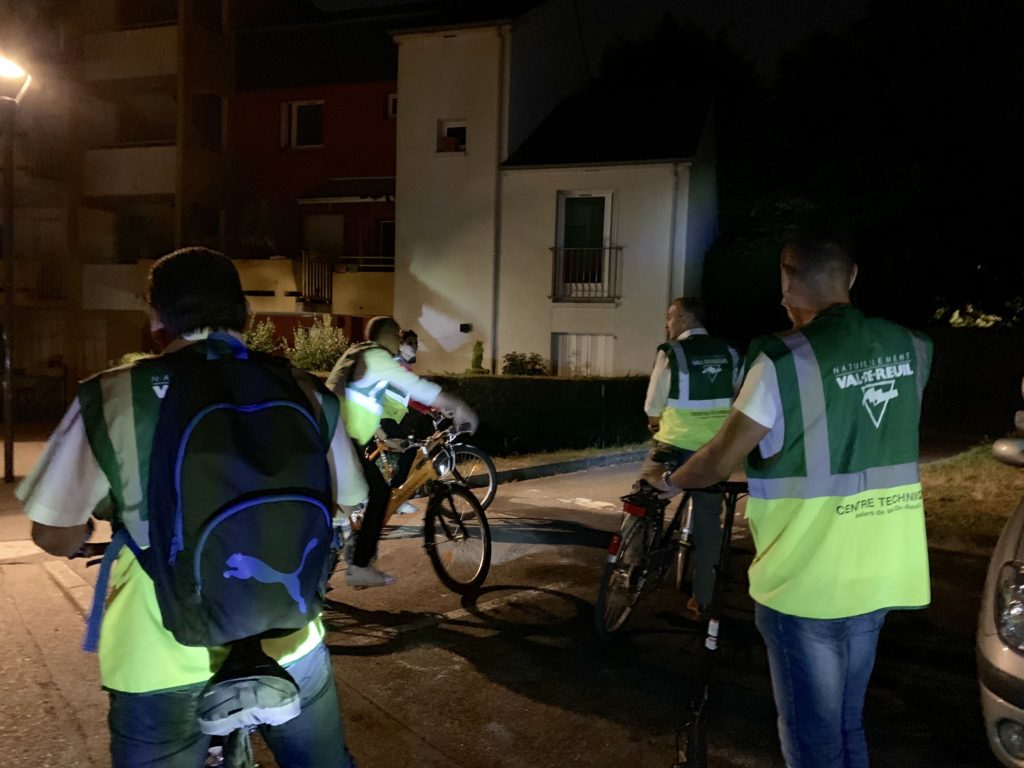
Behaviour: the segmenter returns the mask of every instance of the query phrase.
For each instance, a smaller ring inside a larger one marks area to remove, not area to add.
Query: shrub
[[[293,345],[285,344],[284,349],[292,364],[301,369],[313,371],[330,371],[349,345],[348,340],[341,329],[334,326],[325,318],[317,317],[311,326],[295,328]]]
[[[268,319],[252,325],[243,335],[246,346],[253,351],[271,354],[281,347],[282,341],[276,337],[276,328],[273,322]]]
[[[545,376],[550,374],[547,363],[539,353],[528,353],[512,352],[504,355],[501,373],[507,375]]]
[[[473,344],[473,349],[470,368],[465,371],[466,375],[476,375],[490,372],[483,368],[483,343],[480,339]]]

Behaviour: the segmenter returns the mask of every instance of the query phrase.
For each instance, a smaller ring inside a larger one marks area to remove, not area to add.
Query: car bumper
[[[991,691],[983,683],[981,687],[981,701],[986,733],[991,750],[1001,764],[1010,768],[1024,768],[1024,759],[1013,758],[1006,750],[998,737],[997,725],[1001,720],[1008,719],[1024,725],[1024,709],[1015,706]]]

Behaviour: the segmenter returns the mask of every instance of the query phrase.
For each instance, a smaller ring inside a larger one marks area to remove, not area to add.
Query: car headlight
[[[1016,759],[1024,758],[1024,726],[1017,722],[1005,719],[998,720],[996,728],[997,735],[1002,746],[1010,756]]]
[[[1005,563],[1000,571],[995,591],[995,621],[999,635],[1005,644],[1018,651],[1024,652],[1024,563],[1017,561]]]

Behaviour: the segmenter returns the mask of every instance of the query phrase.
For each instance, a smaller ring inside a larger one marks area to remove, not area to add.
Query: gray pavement
[[[596,641],[591,626],[592,605],[608,539],[619,523],[618,497],[632,481],[639,465],[633,463],[502,485],[489,513],[494,541],[493,567],[477,601],[465,602],[439,584],[423,551],[420,516],[401,517],[382,542],[379,565],[399,577],[396,586],[354,592],[335,576],[324,616],[351,746],[362,768],[406,766],[665,766],[674,760],[674,727],[689,698],[700,660],[698,633],[680,617],[681,597],[666,587],[645,599],[618,642],[607,648]],[[3,766],[106,766],[105,695],[100,691],[95,659],[78,650],[95,568],[45,555],[28,543],[29,527],[6,487],[0,488],[0,622],[6,653],[0,656],[0,740],[4,747]],[[876,766],[966,766],[991,764],[982,734],[972,659],[972,630],[984,568],[984,558],[933,552],[933,606],[926,611],[894,614],[886,628],[868,704],[868,731]],[[742,577],[750,546],[740,525],[733,540],[737,556],[712,700],[711,766],[781,766],[774,730],[774,715],[763,652],[752,625]],[[15,456],[30,465],[41,444]],[[276,764],[257,742],[261,765]]]

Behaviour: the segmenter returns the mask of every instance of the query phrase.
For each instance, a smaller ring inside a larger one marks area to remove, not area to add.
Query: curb
[[[90,612],[94,589],[91,585],[86,582],[67,565],[63,561],[44,561],[43,566],[58,588],[66,595],[83,619],[87,619]]]
[[[496,472],[498,485],[510,482],[535,479],[581,471],[587,469],[637,461],[644,459],[648,453],[648,449],[610,454],[581,459],[530,466]]]

